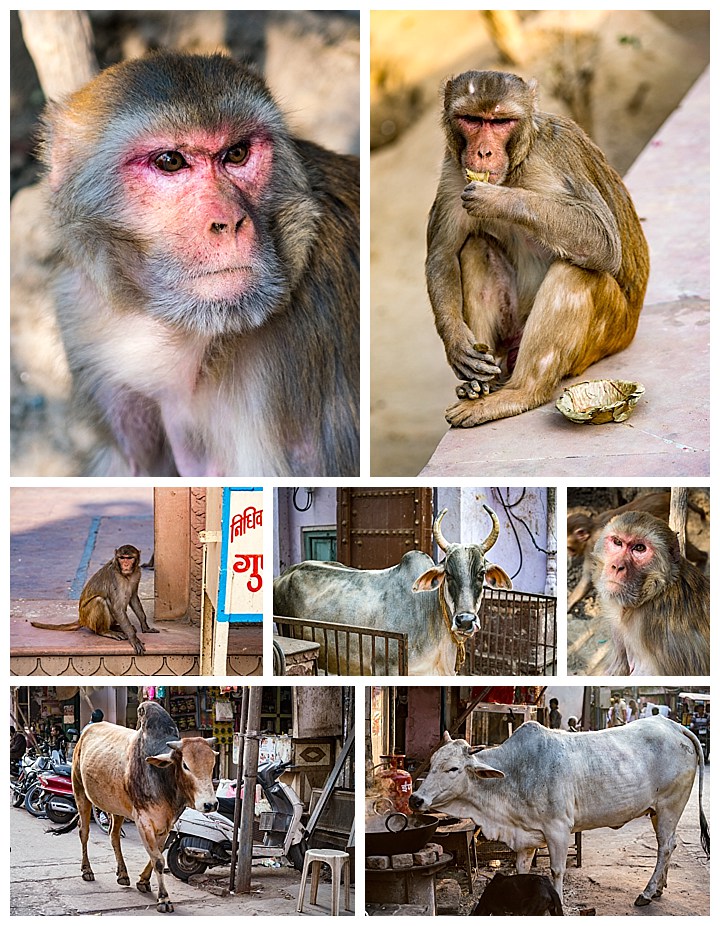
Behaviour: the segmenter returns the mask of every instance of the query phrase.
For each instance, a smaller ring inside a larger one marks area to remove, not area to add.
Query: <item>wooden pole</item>
[[[671,490],[671,496],[669,522],[670,529],[675,532],[678,538],[681,556],[685,556],[686,544],[686,524],[688,501],[688,489],[684,487],[673,487]]]

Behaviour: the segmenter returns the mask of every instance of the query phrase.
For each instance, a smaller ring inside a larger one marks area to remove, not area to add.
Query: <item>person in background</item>
[[[568,732],[581,732],[579,724],[578,718],[574,716],[570,716],[567,721],[568,725]]]
[[[549,704],[550,709],[549,716],[549,727],[552,729],[561,729],[562,716],[558,709],[558,700],[555,698],[551,698]]]

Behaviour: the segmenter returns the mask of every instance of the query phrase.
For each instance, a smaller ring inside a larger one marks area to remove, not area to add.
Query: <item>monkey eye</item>
[[[613,536],[612,541],[615,546],[622,546],[622,542],[618,537],[614,537]]]
[[[638,543],[633,546],[633,550],[640,553],[645,552],[647,548],[645,544],[641,543]]]
[[[157,156],[153,162],[159,170],[170,173],[176,172],[188,166],[186,161],[179,151],[166,151]]]
[[[245,144],[237,144],[228,150],[224,159],[226,163],[237,165],[241,165],[246,161],[249,154],[249,147]]]

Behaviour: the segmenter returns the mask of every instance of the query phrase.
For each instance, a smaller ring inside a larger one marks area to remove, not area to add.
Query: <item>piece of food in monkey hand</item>
[[[490,171],[478,172],[465,168],[466,177],[468,182],[489,182]]]

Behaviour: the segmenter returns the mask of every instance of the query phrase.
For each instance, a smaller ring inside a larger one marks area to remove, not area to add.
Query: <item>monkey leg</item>
[[[516,415],[549,401],[563,377],[580,374],[592,363],[627,346],[634,336],[640,309],[631,309],[613,277],[606,273],[587,271],[558,260],[549,269],[539,288],[522,337],[514,370],[507,384],[502,390],[479,401],[463,399],[446,410],[446,418],[453,427],[472,427],[486,422]]]
[[[487,393],[489,386],[502,372],[495,355],[495,346],[501,339],[501,307],[508,289],[512,284],[512,276],[506,259],[486,238],[473,236],[466,241],[458,254],[459,274],[457,281],[461,291],[456,294],[461,297],[462,317],[445,310],[438,316],[436,308],[436,324],[443,341],[449,365],[462,384],[458,389],[458,395],[474,396]]]

